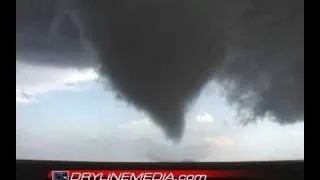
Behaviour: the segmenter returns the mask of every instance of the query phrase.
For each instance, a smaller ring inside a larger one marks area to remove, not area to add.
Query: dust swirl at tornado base
[[[19,53],[33,52],[37,55],[37,50],[46,47],[50,53],[55,48],[58,53],[63,54],[70,51],[79,56],[83,50],[83,41],[89,42],[98,55],[98,62],[92,62],[79,58],[68,58],[68,60],[29,60],[30,63],[47,64],[58,66],[72,66],[79,67],[100,65],[99,73],[111,83],[115,93],[139,109],[147,113],[156,124],[163,129],[166,136],[175,142],[179,142],[183,137],[185,122],[184,117],[192,103],[199,95],[202,89],[209,81],[214,80],[224,86],[229,104],[236,105],[245,122],[252,122],[261,117],[270,116],[276,121],[282,124],[286,124],[304,120],[304,0],[272,0],[268,1],[248,0],[239,1],[227,0],[137,0],[133,1],[127,0],[108,1],[102,0],[78,0],[63,6],[63,2],[59,7],[64,7],[69,13],[74,28],[73,33],[67,30],[59,36],[62,41],[55,44],[66,44],[61,42],[68,41],[69,45],[61,46],[43,46],[47,41],[39,41],[40,46],[36,46],[27,33],[17,38]],[[52,27],[53,22],[57,22],[57,15],[52,12],[53,16],[50,21],[39,19],[38,25],[34,25],[33,32],[42,31],[44,27]],[[24,12],[25,20],[30,12],[19,6],[20,12]],[[17,4],[22,4],[37,0],[17,1]],[[60,27],[67,29],[70,24],[66,23]],[[40,21],[52,22],[48,25],[43,25]],[[25,21],[17,21],[21,27]]]

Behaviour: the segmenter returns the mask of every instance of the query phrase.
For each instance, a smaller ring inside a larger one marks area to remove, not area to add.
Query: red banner
[[[156,180],[205,180],[208,178],[215,178],[238,177],[252,177],[257,175],[257,172],[253,171],[239,170],[67,170],[63,171],[53,171],[49,172],[48,177],[55,180],[55,177],[59,176],[65,177],[62,179],[79,180],[86,179],[109,180],[113,179],[122,180],[135,180],[146,179],[151,180],[149,179]]]

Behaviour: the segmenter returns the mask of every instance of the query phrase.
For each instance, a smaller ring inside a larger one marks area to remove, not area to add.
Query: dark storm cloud
[[[228,92],[230,102],[239,104],[240,110],[252,110],[251,116],[247,120],[259,118],[269,114],[275,117],[277,121],[284,124],[294,122],[303,119],[304,111],[304,0],[260,1],[252,1],[252,2],[255,8],[243,24],[231,31],[228,45],[231,50],[229,58],[226,62],[226,66],[219,80],[228,85],[232,85]]]
[[[60,0],[16,0],[16,47],[17,59],[20,60],[39,65],[46,65],[62,67],[86,67],[95,65],[94,61],[88,58],[88,43],[85,42],[82,36],[82,28],[75,16],[75,12],[73,4],[72,5],[73,0],[64,1]]]
[[[179,142],[183,134],[185,110],[192,99],[198,95],[201,89],[221,64],[225,55],[225,23],[223,5],[216,6],[220,1],[202,1],[206,4],[188,0],[184,1],[149,1],[140,0],[136,1],[103,1],[103,6],[101,1],[86,1],[82,7],[86,7],[81,13],[89,27],[87,32],[100,54],[102,65],[101,74],[109,78],[116,90],[128,101],[149,113],[156,123],[163,127],[168,137]]]
[[[44,40],[57,16],[52,10],[42,11],[41,4],[31,13],[21,6],[28,1],[17,1],[17,27],[31,27],[30,34],[26,31],[17,39],[17,52],[24,53],[55,53],[65,57],[70,53],[81,54],[85,43],[81,42],[85,37],[97,51],[99,56],[100,74],[109,80],[113,86],[115,91],[132,104],[146,112],[153,118],[155,123],[162,127],[169,138],[178,142],[182,137],[184,129],[184,115],[189,105],[199,94],[203,86],[211,79],[219,81],[226,86],[228,98],[232,104],[236,104],[252,113],[252,119],[270,114],[274,116],[280,123],[288,123],[303,119],[304,107],[304,24],[304,0],[241,1],[225,0],[203,0],[199,1],[187,0],[134,0],[111,1],[101,0],[81,0],[70,6],[67,12],[74,12],[77,16],[70,19],[65,18],[66,23],[59,26],[61,30],[49,42]],[[93,62],[72,58],[66,61],[57,59],[53,60],[49,59],[35,62],[39,63],[64,66],[69,65],[77,66]],[[31,21],[36,11],[43,15],[35,21]],[[82,26],[78,24],[76,20],[81,20]],[[28,0],[34,4],[38,0]],[[27,20],[18,20],[22,16]],[[53,2],[48,0],[40,2]]]

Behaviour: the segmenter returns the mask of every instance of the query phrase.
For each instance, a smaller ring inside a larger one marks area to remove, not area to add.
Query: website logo
[[[52,171],[52,180],[67,180],[69,179],[69,175],[68,171]]]

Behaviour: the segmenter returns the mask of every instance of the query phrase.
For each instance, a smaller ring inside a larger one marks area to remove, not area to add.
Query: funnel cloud
[[[16,20],[17,28],[17,56],[19,60],[41,65],[46,65],[62,67],[70,66],[77,67],[100,67],[99,74],[110,82],[116,94],[120,95],[123,99],[149,115],[157,125],[161,127],[167,137],[175,142],[179,142],[183,138],[185,123],[185,115],[204,87],[211,80],[217,81],[225,87],[226,96],[230,103],[238,107],[246,122],[253,121],[260,117],[271,116],[276,121],[282,124],[293,123],[304,119],[304,0],[272,0],[268,1],[248,0],[239,1],[227,0],[152,0],[119,0],[115,1],[97,0],[62,1],[42,0],[16,0],[17,16]],[[94,52],[98,55],[97,59],[84,58],[90,52]],[[33,11],[27,9],[34,6]],[[32,20],[36,15],[37,21]]]

